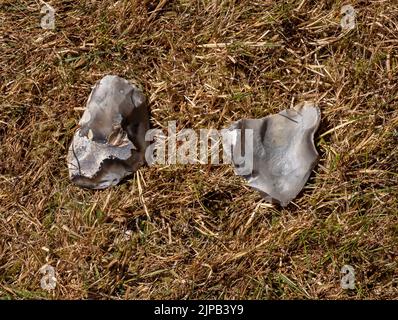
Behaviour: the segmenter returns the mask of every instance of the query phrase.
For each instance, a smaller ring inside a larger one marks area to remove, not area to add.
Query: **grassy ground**
[[[1,0],[0,9],[0,298],[37,298],[152,299],[156,298],[263,299],[398,299],[398,205],[397,171],[398,165],[398,4],[394,1],[351,1],[357,12],[355,30],[342,33],[340,8],[347,2],[302,0],[296,1],[190,0],[50,1],[56,10],[55,31],[40,29],[40,1]],[[243,117],[263,117],[305,100],[316,100],[322,112],[322,121],[315,140],[321,159],[303,192],[286,208],[269,205],[226,165],[216,166],[185,165],[144,168],[125,184],[103,191],[83,191],[69,182],[65,156],[93,83],[106,74],[117,74],[141,84],[150,100],[154,127],[166,128],[169,120],[176,120],[178,128],[222,128]],[[47,263],[56,269],[57,287],[48,293],[40,287],[40,268]],[[345,290],[340,287],[341,269],[347,263],[356,271],[355,290]]]

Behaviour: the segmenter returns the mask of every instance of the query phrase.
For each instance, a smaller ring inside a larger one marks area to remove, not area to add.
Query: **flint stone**
[[[68,151],[67,160],[70,178],[72,182],[81,187],[95,189],[103,189],[117,184],[123,179],[133,173],[145,163],[145,150],[147,146],[144,135],[149,128],[149,113],[146,98],[141,90],[136,86],[131,84],[126,80],[118,76],[108,75],[97,82],[88,99],[84,113],[79,123],[79,127],[75,133]]]
[[[276,114],[260,119],[242,119],[232,124],[228,129],[232,130],[237,129],[253,129],[253,147],[252,170],[250,174],[239,174],[239,164],[232,158],[236,174],[243,176],[250,186],[258,190],[264,197],[272,202],[278,202],[284,207],[297,196],[304,186],[318,160],[318,153],[314,144],[314,135],[320,123],[320,109],[311,102],[306,102],[289,109],[284,110]],[[236,151],[236,143],[232,148],[232,153]],[[241,134],[241,142],[245,142]]]

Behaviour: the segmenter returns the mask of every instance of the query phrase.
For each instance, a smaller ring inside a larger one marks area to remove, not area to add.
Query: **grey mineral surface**
[[[314,144],[314,135],[320,123],[320,111],[313,103],[305,102],[291,109],[284,110],[275,115],[271,115],[261,119],[243,119],[233,123],[229,130],[240,129],[240,133],[245,131],[241,129],[252,129],[253,139],[252,147],[243,151],[246,158],[252,149],[252,171],[242,173],[239,163],[232,158],[236,173],[244,177],[252,187],[260,191],[265,198],[269,197],[285,206],[298,195],[304,186],[318,160],[318,153]],[[243,146],[243,133],[240,138]],[[236,148],[236,141],[232,148]]]
[[[122,179],[136,171],[145,161],[145,149],[147,145],[145,141],[145,134],[149,127],[149,112],[145,96],[139,88],[118,76],[108,75],[97,82],[88,99],[86,107],[73,138],[68,151],[67,160],[70,178],[76,184],[82,187],[96,189],[103,189],[119,183]]]

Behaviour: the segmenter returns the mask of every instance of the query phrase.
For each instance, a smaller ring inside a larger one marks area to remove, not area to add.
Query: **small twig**
[[[149,22],[153,22],[152,21],[156,16],[159,11],[161,11],[166,4],[168,0],[162,0],[162,2],[161,0],[157,6],[153,12],[152,10],[152,12],[148,19]]]

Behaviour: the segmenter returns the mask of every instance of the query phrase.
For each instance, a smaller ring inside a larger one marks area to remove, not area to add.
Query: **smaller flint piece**
[[[118,76],[109,75],[98,81],[90,95],[84,112],[69,148],[67,158],[69,173],[72,182],[81,187],[95,189],[103,189],[118,184],[121,180],[134,172],[145,163],[145,151],[147,144],[145,140],[145,134],[149,127],[149,113],[145,96],[139,88]]]

